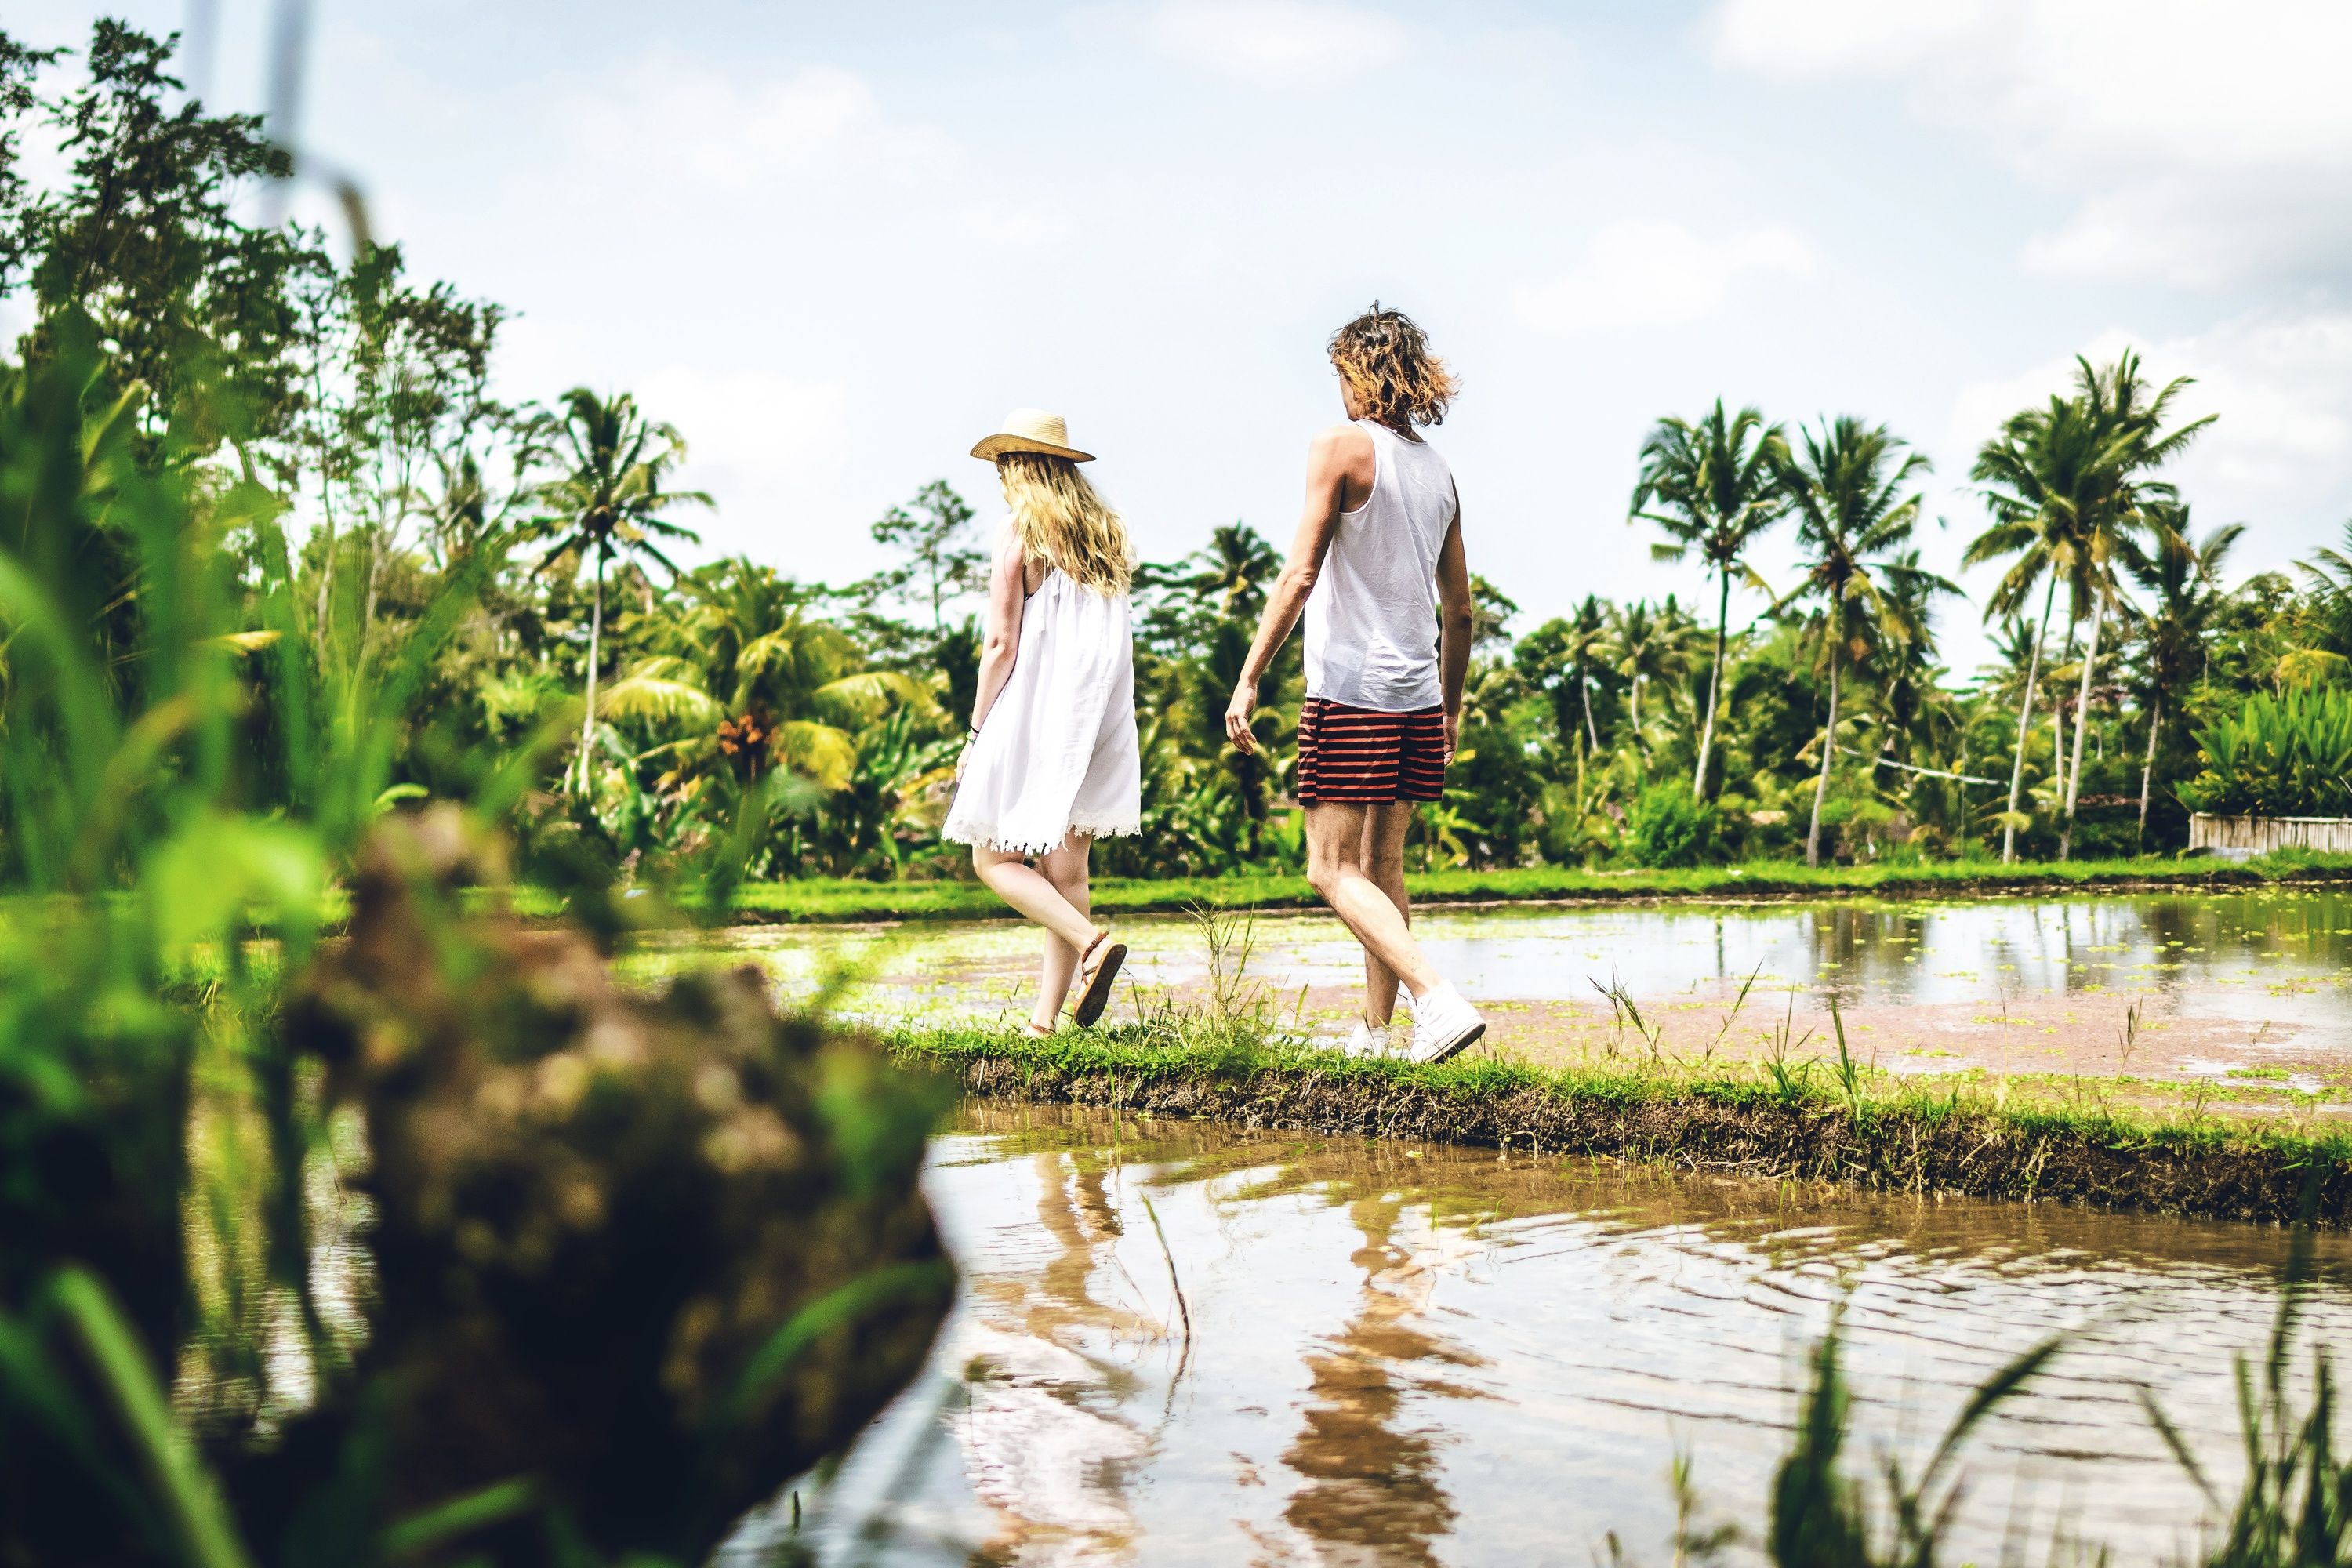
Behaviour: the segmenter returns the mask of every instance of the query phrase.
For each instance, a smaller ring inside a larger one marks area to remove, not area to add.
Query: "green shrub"
[[[1713,805],[1694,801],[1686,786],[1664,783],[1645,789],[1636,799],[1627,816],[1624,846],[1627,853],[1642,867],[1654,868],[1687,868],[1708,863],[1719,858],[1719,817]]]
[[[2275,696],[2262,693],[2249,698],[2235,719],[2224,714],[2196,732],[2201,770],[2177,793],[2190,810],[2224,815],[2294,816],[2352,816],[2352,692],[2339,688],[2304,688]]]

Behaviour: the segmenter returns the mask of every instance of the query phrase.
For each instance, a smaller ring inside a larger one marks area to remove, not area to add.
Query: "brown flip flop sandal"
[[[1082,1027],[1095,1024],[1110,1002],[1114,984],[1128,951],[1126,944],[1111,940],[1108,931],[1099,935],[1082,956],[1080,968],[1085,985],[1073,1009],[1074,1021]]]
[[[1024,1036],[1031,1039],[1048,1039],[1053,1037],[1056,1032],[1055,1028],[1039,1025],[1032,1020],[1024,1024]]]

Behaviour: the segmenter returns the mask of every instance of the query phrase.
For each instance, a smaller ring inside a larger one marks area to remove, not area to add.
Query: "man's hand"
[[[1443,729],[1444,762],[1449,765],[1454,758],[1458,746],[1460,718],[1458,712],[1448,711],[1444,714],[1442,724]]]
[[[1257,689],[1255,681],[1244,680],[1237,684],[1225,715],[1225,730],[1231,743],[1245,755],[1255,755],[1257,745],[1251,726],[1257,705]]]

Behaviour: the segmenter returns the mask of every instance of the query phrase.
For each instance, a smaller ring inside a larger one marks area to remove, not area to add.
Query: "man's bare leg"
[[[1367,816],[1376,807],[1321,802],[1305,806],[1308,880],[1366,950],[1368,962],[1378,961],[1418,999],[1438,987],[1439,979],[1420,952],[1398,903],[1368,873],[1364,862]]]
[[[1410,930],[1411,915],[1402,867],[1404,845],[1416,810],[1413,802],[1394,802],[1366,807],[1360,858],[1368,876],[1390,899]],[[1399,976],[1366,947],[1365,953],[1367,993],[1364,1018],[1374,1028],[1387,1026],[1392,1018],[1399,985]]]

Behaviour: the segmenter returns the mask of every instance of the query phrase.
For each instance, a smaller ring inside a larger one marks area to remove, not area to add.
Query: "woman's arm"
[[[1310,449],[1304,511],[1287,561],[1272,587],[1255,639],[1238,679],[1224,721],[1230,742],[1246,755],[1258,750],[1250,726],[1257,707],[1257,686],[1265,671],[1295,626],[1318,575],[1346,500],[1349,479],[1355,477],[1359,489],[1369,489],[1370,479],[1360,472],[1373,462],[1370,438],[1353,426],[1338,426],[1320,434]]]
[[[974,739],[1013,671],[1018,649],[1025,602],[1025,565],[1019,542],[1008,529],[992,568],[984,619],[983,641],[968,740]]]

